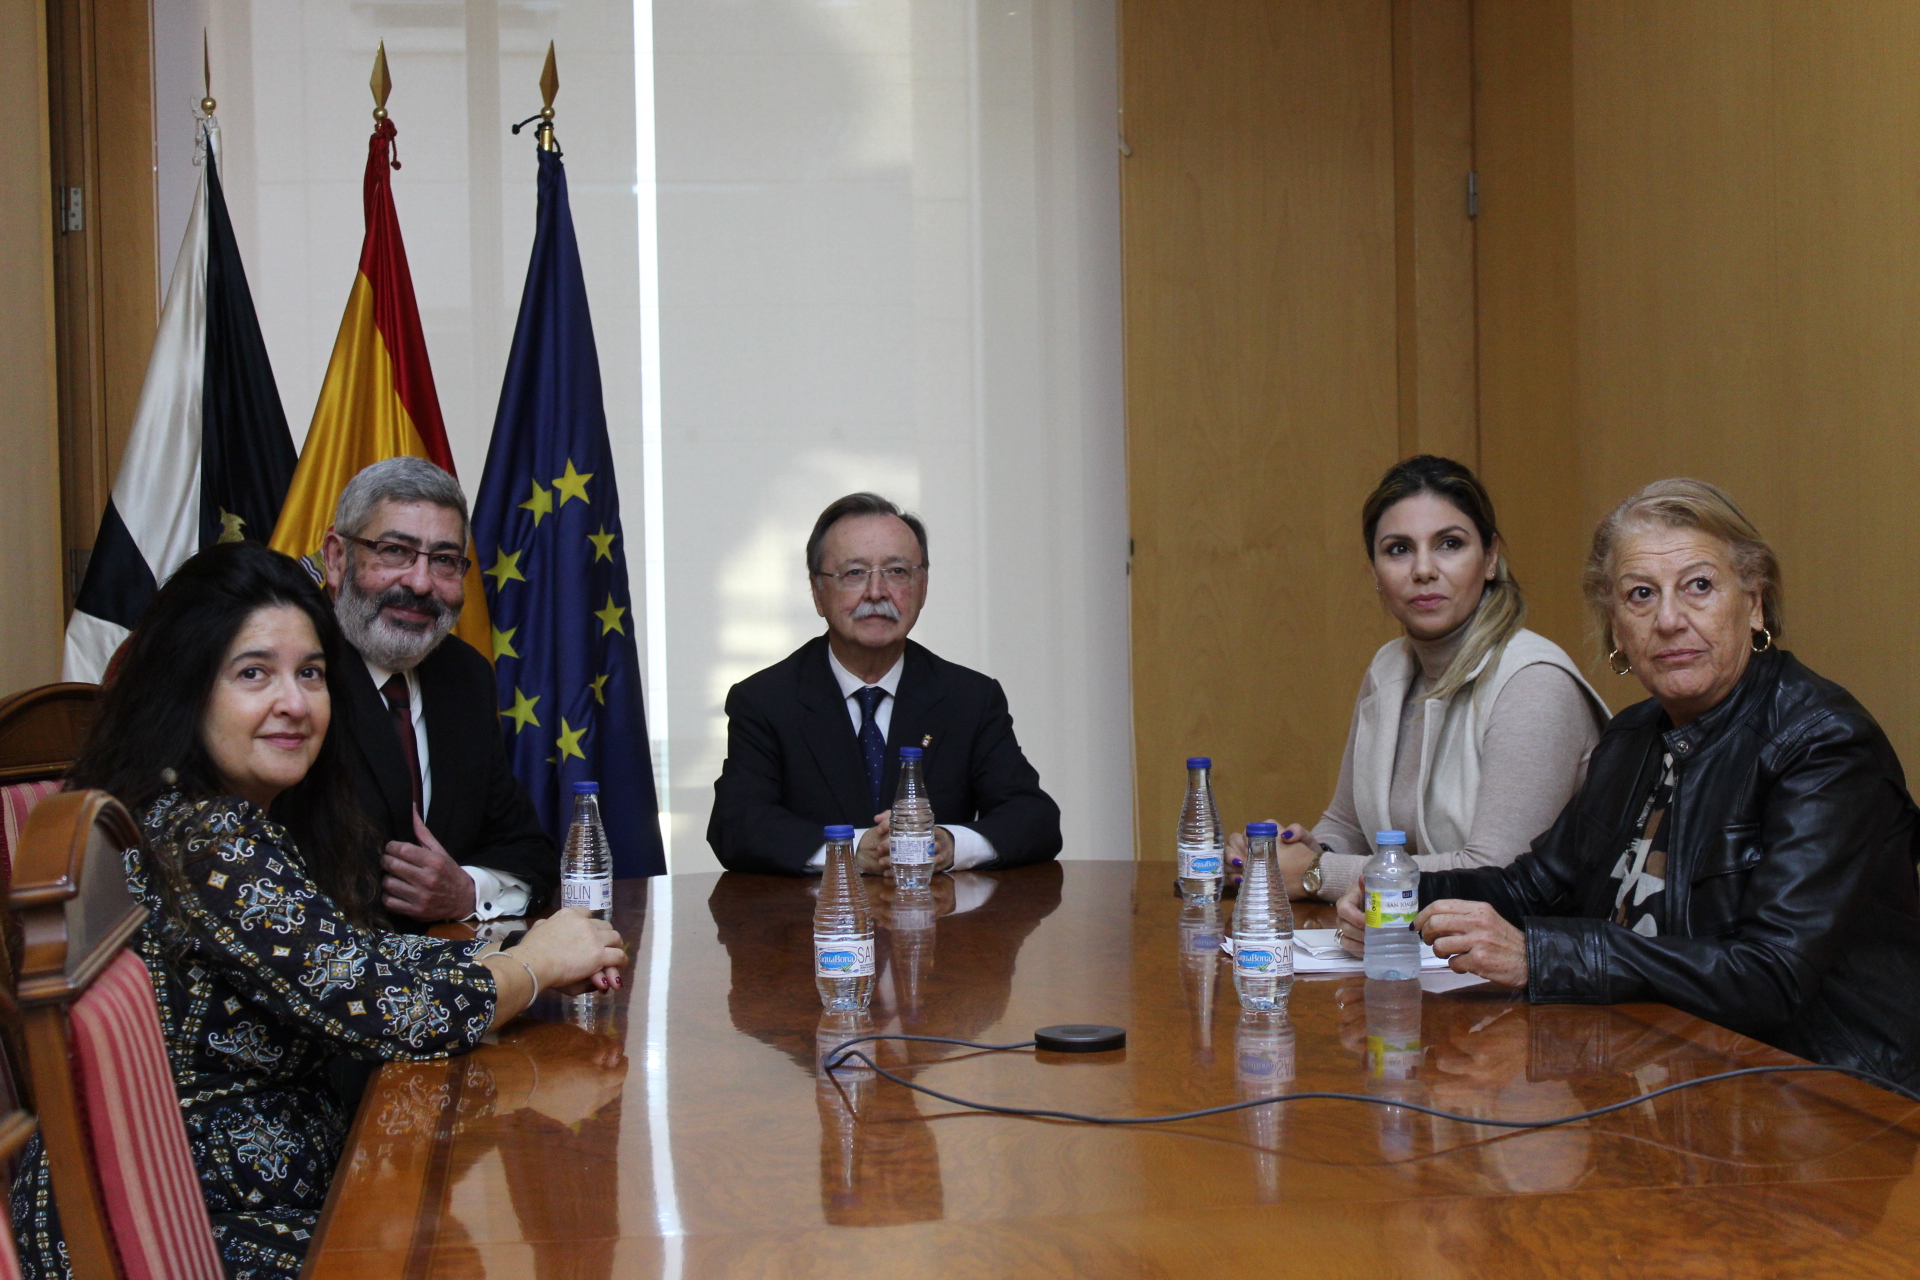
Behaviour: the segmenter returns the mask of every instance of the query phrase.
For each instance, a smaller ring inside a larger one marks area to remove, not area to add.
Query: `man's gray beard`
[[[390,672],[408,672],[422,662],[456,625],[460,610],[448,608],[436,598],[429,597],[441,612],[425,631],[413,632],[392,625],[381,613],[385,597],[403,591],[410,603],[421,599],[398,585],[380,596],[370,596],[359,590],[350,566],[350,571],[343,579],[335,603],[335,615],[348,641],[371,663]]]

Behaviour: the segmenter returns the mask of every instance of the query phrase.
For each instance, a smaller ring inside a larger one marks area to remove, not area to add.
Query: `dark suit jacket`
[[[723,867],[738,871],[804,874],[827,824],[872,825],[874,814],[857,736],[830,666],[824,634],[781,661],[734,686],[727,697],[728,748],[707,836]],[[1054,858],[1061,849],[1060,814],[1017,744],[1006,698],[997,680],[947,661],[909,640],[889,732],[882,804],[890,803],[898,780],[898,746],[917,746],[930,734],[924,765],[937,821],[973,827],[991,842],[998,858],[988,868],[1009,867]]]
[[[457,863],[502,871],[531,885],[530,912],[542,909],[557,888],[559,867],[557,847],[542,827],[523,787],[512,773],[498,720],[493,669],[474,648],[450,635],[418,667],[433,787],[426,825]],[[362,662],[354,662],[347,678],[352,690],[357,751],[350,752],[364,812],[386,839],[417,843],[412,821],[410,776],[389,709]]]

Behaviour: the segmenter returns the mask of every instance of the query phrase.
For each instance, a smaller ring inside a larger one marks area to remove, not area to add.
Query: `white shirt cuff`
[[[806,864],[807,870],[814,872],[822,872],[826,863],[827,845],[822,843]],[[852,842],[853,846],[857,849],[861,841],[872,828],[856,828]]]
[[[487,868],[475,866],[463,866],[462,870],[470,876],[475,886],[475,910],[469,919],[484,921],[500,918],[524,916],[530,901],[530,886],[519,878]]]
[[[951,871],[966,871],[992,861],[998,856],[988,839],[970,827],[943,823],[938,825],[946,829],[953,839],[955,858]],[[827,847],[823,842],[806,864],[809,871],[820,871],[824,869]],[[856,848],[871,828],[857,828],[853,842]]]
[[[969,870],[993,861],[998,855],[988,839],[970,827],[942,823],[953,839],[955,857],[952,870],[957,872]]]

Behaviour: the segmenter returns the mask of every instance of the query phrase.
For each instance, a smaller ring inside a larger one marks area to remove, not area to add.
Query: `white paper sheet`
[[[1295,974],[1364,973],[1363,961],[1347,954],[1340,944],[1336,929],[1295,929],[1293,958]],[[1420,946],[1422,975],[1429,971],[1451,972],[1445,959],[1435,956],[1430,946],[1422,942]],[[1234,953],[1231,936],[1222,939],[1221,950],[1230,956]]]

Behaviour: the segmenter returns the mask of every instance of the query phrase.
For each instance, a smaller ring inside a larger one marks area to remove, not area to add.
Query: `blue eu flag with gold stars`
[[[532,256],[473,522],[493,625],[492,646],[504,733],[515,773],[527,789],[544,825],[560,843],[572,815],[572,782],[598,780],[600,806],[617,876],[657,875],[666,872],[644,709],[626,558],[598,362],[562,159],[556,150],[538,154],[538,215]]]

